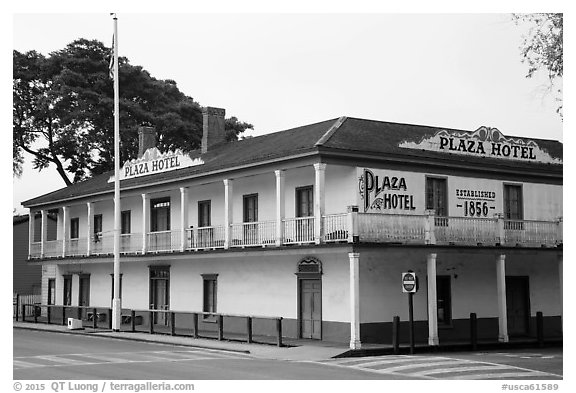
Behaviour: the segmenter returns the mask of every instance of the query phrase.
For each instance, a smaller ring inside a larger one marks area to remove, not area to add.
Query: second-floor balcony
[[[432,214],[415,215],[360,213],[353,211],[347,213],[324,215],[320,225],[316,225],[315,217],[284,218],[278,228],[277,221],[268,221],[231,224],[228,228],[224,225],[153,232],[122,234],[120,238],[120,253],[125,254],[142,254],[256,247],[271,247],[339,242],[358,243],[385,243],[419,245],[468,246],[537,247],[557,247],[562,245],[562,221],[507,220],[500,217],[489,218],[439,217]],[[30,258],[59,258],[68,257],[110,255],[114,252],[114,232],[105,232],[89,239],[80,238],[31,243]]]

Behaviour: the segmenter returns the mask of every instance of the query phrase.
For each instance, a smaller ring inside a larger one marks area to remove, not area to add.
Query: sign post
[[[409,305],[409,324],[410,354],[414,354],[414,331],[413,308],[413,296],[417,291],[417,279],[415,273],[411,271],[402,273],[402,289],[404,293],[408,293]]]

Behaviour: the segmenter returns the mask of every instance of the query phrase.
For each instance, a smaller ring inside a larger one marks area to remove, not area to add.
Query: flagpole
[[[119,177],[120,165],[119,163],[120,159],[119,148],[120,144],[119,121],[119,84],[118,61],[118,38],[117,19],[116,14],[112,14],[114,23],[113,55],[114,57],[113,71],[114,75],[114,172],[114,245],[114,291],[112,308],[112,331],[120,331],[121,315],[120,282],[120,220],[121,216],[120,203],[120,182]]]

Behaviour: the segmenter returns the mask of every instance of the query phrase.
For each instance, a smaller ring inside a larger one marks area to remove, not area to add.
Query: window
[[[170,231],[170,198],[164,198],[162,199],[151,200],[151,232],[164,231]]]
[[[63,276],[63,305],[67,306],[71,305],[72,287],[72,276],[70,275],[67,275]]]
[[[202,274],[203,280],[203,312],[216,313],[217,311],[217,274]],[[204,316],[205,318],[208,316]]]
[[[450,275],[436,277],[437,291],[437,313],[438,325],[451,325],[451,286]]]
[[[296,189],[296,217],[309,217],[314,215],[313,187],[314,186],[308,186],[306,187],[301,187]]]
[[[448,214],[447,189],[447,183],[446,179],[439,178],[427,177],[426,180],[426,187],[425,191],[426,207],[427,210],[434,210],[436,218],[435,223],[436,226],[447,226],[448,223],[446,218]]]
[[[93,216],[94,220],[93,231],[95,241],[99,241],[99,240],[102,235],[102,214],[98,214]]]
[[[72,218],[70,221],[70,239],[78,239],[79,237],[79,218],[75,217],[77,218]]]
[[[510,220],[523,220],[523,210],[522,191],[522,187],[519,185],[504,185],[504,211],[505,219]]]
[[[56,297],[55,288],[55,279],[51,278],[53,279],[48,279],[48,293],[47,304],[50,305],[54,305],[55,303],[55,295]]]
[[[198,204],[198,227],[202,228],[211,226],[211,203],[210,199],[205,201],[199,201]]]
[[[121,234],[130,234],[131,232],[131,210],[121,211]]]
[[[244,222],[258,222],[258,194],[251,194],[249,195],[244,195],[243,200],[243,216]]]
[[[79,283],[78,306],[90,306],[90,275],[83,274],[79,276]]]

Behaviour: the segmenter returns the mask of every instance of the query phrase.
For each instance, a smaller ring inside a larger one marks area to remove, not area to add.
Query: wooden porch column
[[[233,179],[223,179],[225,189],[224,202],[224,235],[225,233],[224,248],[229,250],[231,243],[231,226],[233,219]]]
[[[29,214],[29,247],[28,258],[30,259],[32,255],[32,243],[34,243],[35,221],[35,212],[30,209]]]
[[[150,227],[149,223],[150,217],[149,218],[150,210],[150,198],[148,194],[144,193],[141,194],[142,198],[142,254],[146,253],[148,246],[148,239],[147,234]]]
[[[63,218],[62,235],[63,239],[62,244],[62,257],[65,257],[67,248],[67,241],[69,238],[69,229],[70,231],[69,224],[69,207],[64,205],[63,210]],[[42,241],[44,245],[45,239],[44,235]],[[44,210],[43,212],[43,218],[44,216]],[[44,219],[43,222],[45,221]]]
[[[95,205],[91,202],[87,202],[87,255],[91,255],[92,241],[92,235],[93,229],[92,229],[94,213],[93,205]]]
[[[45,256],[46,243],[47,235],[47,211],[42,209],[41,214],[41,257]],[[32,237],[34,237],[34,227],[32,230]],[[33,224],[35,227],[35,222],[33,218]]]
[[[188,199],[188,187],[180,187],[181,205],[180,219],[181,223],[181,240],[180,251],[185,251],[187,247],[186,243],[187,239],[188,215],[189,206]]]
[[[276,243],[275,241],[276,246],[281,246],[283,241],[284,224],[283,221],[285,217],[285,170],[275,170],[276,182]]]
[[[436,263],[437,253],[431,253],[427,255],[427,279],[428,301],[428,321],[429,333],[428,342],[430,346],[439,346],[437,311],[437,294],[436,271]]]
[[[325,177],[326,163],[316,163],[314,166],[315,173],[314,196],[315,236],[315,242],[318,244],[324,241],[324,225],[323,218],[325,211]]]
[[[505,279],[506,275],[505,268],[505,254],[500,254],[502,255],[498,255],[496,262],[496,268],[498,300],[499,329],[499,335],[498,340],[501,342],[507,342],[509,341],[507,325],[506,291],[506,284]]]
[[[361,349],[360,330],[360,310],[359,287],[359,261],[360,253],[349,253],[350,269],[350,333],[350,349]]]

